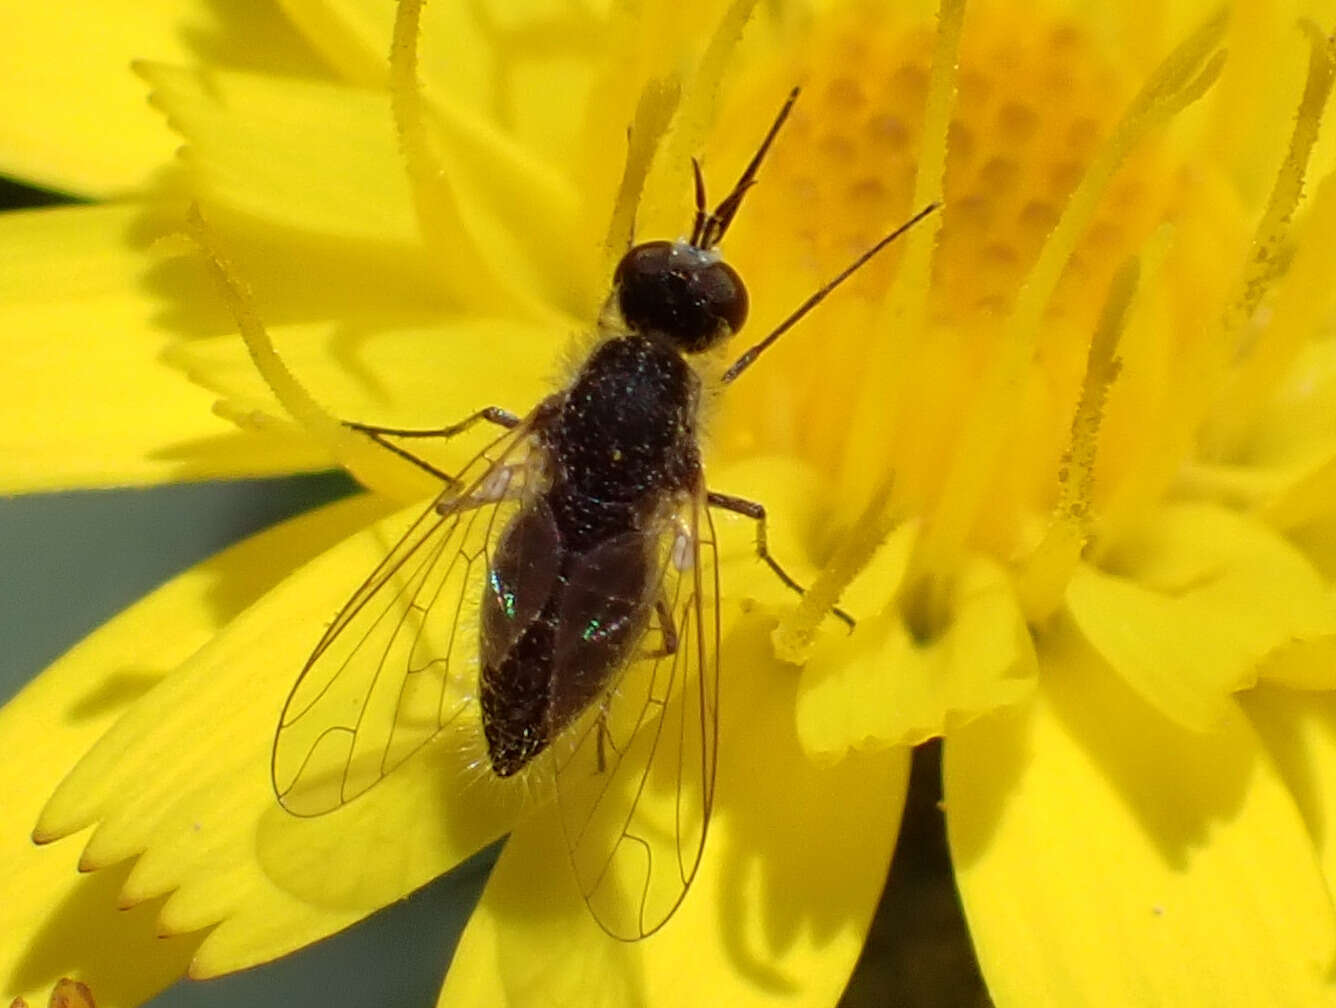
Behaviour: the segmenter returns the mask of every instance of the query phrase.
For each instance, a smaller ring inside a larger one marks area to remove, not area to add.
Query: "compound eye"
[[[711,314],[727,323],[730,334],[738,332],[745,324],[749,308],[749,298],[741,278],[733,268],[723,261],[717,261],[701,269],[698,275],[697,282],[703,297],[709,305]]]
[[[655,241],[636,246],[624,256],[613,278],[624,320],[632,330],[658,333],[673,342],[682,352],[700,352],[739,330],[746,321],[749,303],[746,289],[736,271],[712,254],[682,243]]]

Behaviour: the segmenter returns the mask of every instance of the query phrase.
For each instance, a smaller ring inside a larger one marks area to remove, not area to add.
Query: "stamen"
[[[943,218],[939,216],[907,236],[893,289],[872,325],[874,331],[890,334],[889,338],[869,340],[864,349],[866,370],[880,380],[861,382],[851,426],[857,430],[880,430],[885,441],[894,444],[906,398],[900,390],[914,372],[907,364],[924,327],[931,286],[932,259]],[[943,199],[949,123],[955,94],[959,47],[965,4],[964,0],[941,0],[925,107],[921,151],[916,170],[913,207],[940,203]],[[843,485],[859,500],[866,490],[866,477],[875,471],[866,465],[865,452],[849,440],[845,446]],[[890,474],[876,474],[882,477],[869,495],[874,498],[888,493]]]
[[[1303,224],[1303,234],[1296,239],[1294,257],[1279,286],[1265,335],[1250,355],[1247,367],[1214,418],[1218,428],[1233,421],[1225,409],[1246,410],[1245,417],[1250,419],[1288,372],[1289,366],[1310,342],[1336,305],[1336,287],[1331,282],[1331,255],[1328,237],[1336,232],[1336,172],[1325,177],[1312,200]],[[1281,529],[1295,528],[1330,513],[1332,499],[1336,498],[1336,465],[1329,461],[1316,466],[1296,481],[1287,467],[1272,469],[1198,460],[1181,468],[1177,483],[1187,493],[1215,496],[1247,508],[1255,507],[1267,523]],[[1258,405],[1243,397],[1250,394],[1258,396]]]
[[[759,0],[733,0],[717,25],[691,79],[688,104],[693,106],[694,119],[704,125],[714,121],[714,101],[718,94],[723,77],[733,59],[734,53],[743,31]],[[703,144],[704,133],[690,137],[693,150],[699,150]],[[698,100],[704,107],[694,108]]]
[[[1031,360],[1045,309],[1080,238],[1086,233],[1112,178],[1131,150],[1149,133],[1202,96],[1221,72],[1225,56],[1217,47],[1227,25],[1227,13],[1221,9],[1186,40],[1155,70],[1087,169],[1018,294],[1012,311],[1003,328],[999,359],[995,362],[965,425],[939,501],[916,546],[907,583],[916,585],[929,580],[928,573],[953,571],[967,547],[968,537],[999,459],[1000,445],[1015,432],[1014,418],[1022,399],[1020,391]],[[945,599],[939,599],[928,608],[945,608]]]
[[[950,120],[956,96],[960,40],[966,0],[943,0],[940,9],[930,71],[912,205],[921,206],[943,202]],[[886,309],[878,320],[880,330],[897,332],[897,338],[885,342],[901,346],[900,356],[904,356],[907,334],[921,334],[931,287],[931,263],[942,221],[940,217],[925,228],[909,237]]]
[[[1089,349],[1081,395],[1072,421],[1069,447],[1060,470],[1058,499],[1047,532],[1025,563],[1017,579],[1017,591],[1029,622],[1040,623],[1060,605],[1065,587],[1091,534],[1094,469],[1107,392],[1117,377],[1122,363],[1115,353],[1125,325],[1129,307],[1136,292],[1140,270],[1139,261],[1133,257],[1125,262],[1114,278]]]
[[[1268,395],[1311,332],[1314,319],[1308,320],[1302,329],[1292,328],[1273,315],[1263,340],[1255,341],[1256,333],[1250,328],[1261,300],[1286,265],[1280,250],[1289,238],[1291,221],[1302,195],[1305,176],[1318,135],[1319,125],[1336,77],[1336,42],[1324,35],[1314,23],[1306,19],[1299,22],[1310,43],[1308,75],[1288,147],[1262,217],[1254,233],[1249,260],[1233,303],[1227,310],[1222,324],[1222,353],[1239,353],[1239,366],[1203,438],[1202,449],[1208,456],[1223,457],[1255,418],[1257,409],[1268,401]],[[1329,276],[1329,251],[1321,240],[1300,245],[1298,255],[1310,260],[1305,265],[1311,269],[1315,256],[1324,256]],[[1299,288],[1308,294],[1330,288],[1330,280],[1325,278]],[[1291,272],[1299,268],[1298,262],[1291,264]]]
[[[1288,227],[1302,194],[1305,173],[1317,136],[1321,115],[1331,92],[1336,65],[1333,61],[1333,44],[1312,21],[1305,19],[1299,23],[1310,41],[1310,59],[1307,79],[1287,152],[1251,246],[1250,265],[1243,280],[1241,296],[1226,318],[1226,335],[1240,332],[1255,311],[1266,289],[1283,266],[1276,252],[1287,235]]]
[[[301,429],[299,425],[279,419],[262,409],[234,400],[218,400],[213,404],[212,413],[244,430],[264,435],[270,435],[280,432],[296,435]]]
[[[804,663],[815,641],[818,628],[838,602],[841,593],[858,573],[863,570],[891,531],[893,524],[887,504],[892,485],[886,483],[885,491],[872,499],[849,533],[843,537],[837,551],[802,597],[797,607],[784,617],[772,635],[776,655],[781,661],[799,665]]]
[[[724,74],[728,68],[745,26],[757,4],[757,0],[733,0],[717,24],[696,67],[685,83],[677,119],[663,146],[662,154],[654,167],[672,179],[678,179],[690,160],[704,149],[707,136],[716,118],[715,106]],[[672,186],[663,191],[678,191],[679,187]]]
[[[187,231],[204,255],[256,367],[285,410],[364,485],[404,500],[421,499],[441,489],[407,467],[391,464],[391,456],[374,448],[370,442],[356,435],[323,408],[299,382],[276,352],[249,288],[221,248],[196,205],[187,212]]]
[[[681,83],[675,76],[664,80],[649,80],[641,92],[633,122],[629,130],[626,160],[605,239],[605,274],[610,276],[613,268],[634,241],[636,211],[641,199],[650,169],[660,145],[678,108],[681,95]]]
[[[442,285],[451,295],[475,302],[483,297],[504,299],[504,293],[491,279],[490,270],[465,271],[444,267],[458,261],[481,261],[481,256],[463,220],[443,167],[432,151],[425,122],[424,105],[418,73],[418,49],[422,0],[397,0],[389,61],[389,87],[392,111],[399,137],[407,175],[422,238],[433,250],[432,261],[442,266],[438,273]]]
[[[901,417],[901,386],[911,372],[905,365],[916,336],[921,333],[929,294],[932,256],[942,221],[938,218],[909,233],[893,291],[873,327],[878,331],[892,333],[892,338],[869,340],[864,349],[868,373],[880,376],[881,380],[859,382],[860,398],[853,415],[853,429],[878,430],[883,439],[893,442]],[[894,526],[890,508],[896,473],[871,470],[865,463],[865,453],[850,444],[843,463],[843,484],[856,499],[866,491],[868,503],[796,609],[783,619],[773,638],[780,659],[800,664],[814,642],[818,626],[850,582],[866,564]],[[948,130],[965,4],[963,0],[942,0],[926,102],[922,152],[916,174],[914,206],[940,204],[944,183]],[[877,480],[868,490],[867,475]]]

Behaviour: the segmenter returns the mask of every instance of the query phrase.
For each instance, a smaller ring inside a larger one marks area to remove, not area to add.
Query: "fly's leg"
[[[659,649],[643,653],[640,658],[653,660],[675,655],[679,645],[679,637],[672,613],[665,599],[660,597],[656,604],[656,610],[661,636],[661,645]]]
[[[601,775],[606,772],[608,763],[607,751],[610,751],[620,757],[622,753],[613,742],[611,733],[607,726],[607,716],[605,711],[600,711],[596,721],[596,764],[595,773]]]
[[[676,654],[679,646],[679,635],[673,619],[672,611],[662,595],[656,603],[656,609],[662,641],[659,649],[645,652],[640,655],[640,660],[656,660]],[[612,742],[606,721],[606,711],[600,711],[596,723],[596,761],[597,773],[601,774],[605,772],[607,759],[604,746],[621,756],[620,752]]]
[[[761,503],[722,493],[707,491],[707,501],[709,505],[739,514],[752,519],[756,522],[756,550],[758,557],[766,563],[784,585],[800,595],[805,594],[805,589],[792,578],[768,551],[767,518],[765,507]],[[856,621],[842,609],[833,607],[831,613],[853,630]]]
[[[601,775],[606,771],[606,758],[604,747],[607,734],[606,719],[606,714],[601,711],[598,716],[596,722],[596,774]]]
[[[434,429],[408,429],[384,427],[353,422],[346,422],[346,426],[368,434],[374,437],[386,435],[411,438],[416,437],[434,437],[448,439],[466,431],[480,421],[486,421],[507,429],[514,429],[521,421],[519,416],[501,407],[491,406],[482,409],[454,424],[446,427]]]
[[[405,438],[433,438],[450,439],[468,430],[480,421],[485,421],[507,429],[513,429],[520,424],[521,418],[507,410],[494,406],[489,406],[452,425],[436,429],[408,429],[385,427],[354,422],[344,422],[345,426],[366,435],[378,445],[438,478],[451,487],[458,484],[458,480],[415,454],[387,440],[388,437]]]
[[[434,506],[439,515],[445,516],[486,504],[517,499],[522,495],[524,487],[523,479],[524,467],[523,463],[511,465],[498,465],[493,467],[478,484],[474,492],[466,496],[442,496]],[[455,485],[460,481],[454,480]]]

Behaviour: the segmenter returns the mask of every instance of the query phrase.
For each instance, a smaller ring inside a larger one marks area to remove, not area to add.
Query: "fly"
[[[744,326],[749,304],[745,285],[717,251],[799,93],[795,87],[732,191],[710,211],[700,166],[694,159],[695,213],[689,238],[636,244],[622,257],[598,321],[597,342],[569,384],[522,416],[492,405],[447,428],[429,431],[350,425],[390,450],[442,476],[395,441],[423,437],[450,438],[482,422],[500,428],[499,436],[468,463],[349,600],[317,644],[285,703],[273,746],[272,777],[279,802],[297,816],[321,815],[359,796],[474,707],[480,720],[490,769],[498,778],[514,777],[546,753],[552,757],[560,815],[578,884],[595,919],[611,936],[640,939],[662,927],[684,898],[698,867],[714,802],[718,723],[719,580],[712,507],[754,519],[757,554],[789,588],[803,591],[768,551],[763,505],[706,488],[697,432],[704,381],[691,360],[723,343]],[[778,338],[884,247],[936,208],[932,204],[874,245],[723,371],[722,385],[734,381]]]

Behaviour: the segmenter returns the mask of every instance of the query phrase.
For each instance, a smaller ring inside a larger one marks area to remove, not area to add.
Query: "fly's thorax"
[[[671,345],[649,336],[631,334],[612,337],[596,347],[567,390],[560,411],[547,437],[553,468],[553,486],[609,503],[640,504],[695,486],[700,469],[695,433],[702,385],[695,371]]]

